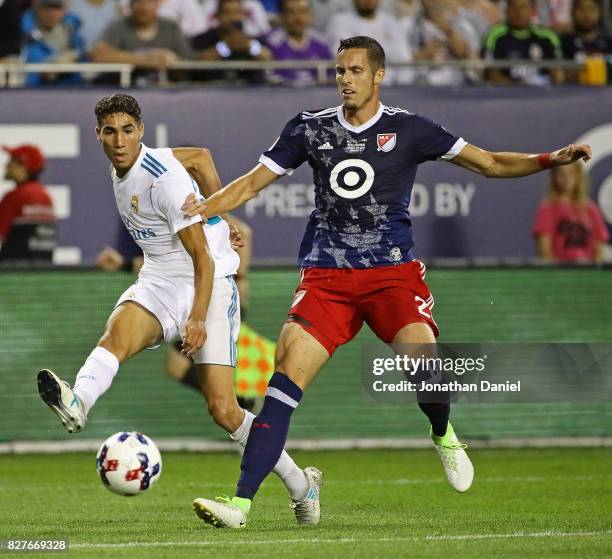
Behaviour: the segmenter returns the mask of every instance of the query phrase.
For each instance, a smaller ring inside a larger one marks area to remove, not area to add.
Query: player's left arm
[[[181,163],[196,182],[201,193],[205,198],[209,198],[223,187],[213,159],[211,151],[207,148],[195,147],[181,147],[179,148],[172,148],[172,152],[175,158]],[[233,249],[236,250],[244,247],[245,243],[242,231],[228,213],[220,215],[228,224],[230,231],[230,241]]]
[[[208,148],[194,147],[172,148],[173,156],[181,163],[196,182],[200,191],[204,197],[208,198],[223,187],[215,165],[211,152]]]
[[[511,152],[491,152],[467,143],[461,152],[448,161],[457,165],[490,178],[509,178],[525,176],[553,167],[569,164],[581,159],[587,162],[592,156],[591,146],[584,144],[572,144],[550,153],[531,154]]]
[[[194,272],[195,291],[191,311],[182,331],[183,347],[182,351],[185,355],[190,356],[200,349],[206,340],[205,321],[212,294],[212,290],[214,278],[215,265],[209,249],[202,225],[199,221],[176,232],[180,240],[193,262]]]

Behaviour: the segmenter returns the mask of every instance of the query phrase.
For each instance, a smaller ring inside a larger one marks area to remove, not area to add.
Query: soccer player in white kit
[[[170,149],[151,149],[141,142],[144,132],[140,107],[134,97],[118,94],[102,98],[96,105],[97,128],[96,135],[111,163],[111,176],[118,209],[125,226],[144,253],[144,264],[135,283],[122,294],[107,322],[104,334],[79,371],[73,389],[48,369],[41,369],[37,378],[39,392],[44,402],[53,410],[70,433],[81,431],[95,402],[110,386],[121,363],[145,348],[155,349],[164,341],[171,341],[180,335],[183,341],[183,353],[193,359],[198,371],[209,411],[215,422],[227,430],[233,440],[243,447],[246,443],[254,416],[238,406],[234,390],[234,370],[236,359],[236,341],[240,326],[238,291],[233,277],[239,264],[238,254],[231,248],[227,223],[218,216],[210,218],[204,227],[200,216],[186,217],[181,207],[186,196],[194,192],[199,195],[196,183]],[[314,468],[300,469],[284,451],[274,469],[289,491],[297,520],[304,525],[319,522],[319,494],[320,472]]]

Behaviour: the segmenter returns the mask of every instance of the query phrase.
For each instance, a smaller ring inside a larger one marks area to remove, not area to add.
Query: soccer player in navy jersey
[[[202,203],[188,196],[183,207],[188,215],[214,216],[233,210],[255,196],[262,189],[307,161],[312,168],[316,195],[315,204],[298,254],[303,276],[278,341],[275,371],[268,385],[264,406],[252,425],[241,466],[241,473],[235,497],[215,500],[195,499],[194,508],[199,517],[216,527],[244,527],[253,498],[280,455],[286,440],[291,416],[310,382],[338,346],[352,340],[365,321],[382,341],[393,344],[434,344],[439,331],[432,315],[433,298],[424,280],[424,267],[412,254],[414,242],[408,206],[418,164],[440,158],[488,177],[519,177],[592,156],[589,145],[569,145],[551,153],[531,154],[487,151],[474,146],[428,119],[401,109],[387,107],[380,102],[380,86],[385,74],[385,54],[377,40],[360,36],[341,41],[336,58],[336,78],[342,106],[300,113],[287,123],[276,143],[262,155],[257,166]],[[473,466],[448,421],[451,401],[433,401],[417,394],[418,404],[431,423],[431,437],[442,461],[448,481],[457,491],[468,491],[473,479]],[[305,514],[318,517],[320,476],[311,480],[307,498],[298,504]]]

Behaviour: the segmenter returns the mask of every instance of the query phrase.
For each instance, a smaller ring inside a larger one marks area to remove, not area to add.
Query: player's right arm
[[[242,205],[254,197],[264,188],[278,179],[281,175],[275,173],[262,164],[259,164],[246,174],[233,181],[227,186],[216,193],[205,201],[199,201],[195,195],[191,195],[186,199],[183,209],[188,216],[193,216],[199,214],[208,217],[229,212]]]
[[[186,199],[183,209],[188,216],[200,214],[205,217],[209,217],[229,212],[242,205],[254,197],[263,189],[285,174],[290,174],[306,160],[308,156],[304,141],[304,123],[301,112],[286,124],[278,139],[261,157],[258,165],[203,202],[197,200],[195,196],[190,196]]]

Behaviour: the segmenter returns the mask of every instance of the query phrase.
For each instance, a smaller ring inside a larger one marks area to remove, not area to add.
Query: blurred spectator
[[[127,271],[136,274],[140,271],[144,263],[144,257],[142,256],[126,257],[115,249],[111,247],[107,246],[96,255],[96,266],[105,271]]]
[[[571,19],[570,15],[571,7],[571,0],[535,0],[535,13],[532,22],[551,28],[557,33],[563,33],[571,30]]]
[[[85,54],[85,44],[80,32],[80,22],[77,16],[66,10],[65,0],[35,0],[33,7],[25,13],[22,19],[21,26],[24,37],[23,57],[27,63],[72,63],[84,60]],[[46,73],[44,74],[27,74],[25,85],[81,83],[82,77],[78,74],[64,74]]]
[[[19,0],[0,0],[0,61],[12,57],[16,57],[20,54],[21,48],[21,32],[20,27],[21,13]]]
[[[582,163],[579,161],[572,164],[551,169],[549,188],[545,199],[538,208],[533,229],[533,234],[536,240],[538,256],[548,261],[601,261],[603,257],[602,244],[608,240],[608,232],[597,205],[588,198],[587,177]]]
[[[190,38],[205,31],[207,26],[205,21],[200,3],[196,0],[161,0],[161,4],[157,13],[158,17],[165,18],[176,22],[185,36]],[[121,6],[121,10],[124,15],[130,15],[131,11],[130,4],[130,0],[120,0]]]
[[[269,49],[263,45],[257,38],[251,37],[243,30],[246,16],[241,0],[220,0],[218,4],[217,20],[219,25],[192,39],[192,45],[197,57],[203,60],[270,60],[272,55]],[[208,79],[224,79],[230,81],[239,78],[255,81],[261,80],[261,72],[231,70],[224,71],[209,71],[204,75]]]
[[[508,0],[506,11],[506,23],[501,23],[492,27],[484,38],[483,51],[483,57],[489,60],[560,60],[562,56],[559,38],[553,30],[530,23],[534,14],[534,0]],[[514,66],[513,68],[500,70],[490,69],[484,75],[489,82],[499,84],[522,83],[532,85],[545,85],[549,83],[562,83],[564,76],[563,71],[558,69],[541,69],[525,66]]]
[[[583,60],[588,56],[612,55],[612,38],[605,33],[603,26],[603,14],[600,0],[574,0],[571,13],[572,17],[573,32],[561,35],[561,44],[564,58],[571,60]]]
[[[22,145],[15,148],[2,148],[11,156],[6,168],[5,178],[15,182],[15,189],[7,193],[0,201],[0,262],[51,262],[56,242],[56,221],[51,200],[43,185],[37,180],[44,167],[44,158],[40,150],[32,145]]]
[[[95,44],[100,38],[105,28],[120,15],[115,0],[70,0],[70,10],[80,19],[81,25],[81,33],[84,40],[87,52],[91,51]]]
[[[261,37],[268,33],[271,29],[267,13],[259,0],[242,0],[242,8],[244,13],[243,22],[243,29],[246,34],[251,37]],[[219,4],[217,0],[204,0],[202,5],[203,19],[205,23],[206,29],[216,28],[219,24],[217,17]]]
[[[476,32],[480,47],[480,41],[490,27],[500,22],[502,18],[501,12],[498,3],[490,0],[457,0],[458,13],[472,25]],[[448,3],[452,6],[452,2]]]
[[[479,50],[480,38],[476,30],[470,22],[459,13],[459,5],[450,3],[443,0],[422,0],[422,10],[413,17],[405,18],[402,23],[406,26],[406,34],[412,49],[415,60],[432,60],[438,62],[444,62],[450,60],[462,60],[474,58]],[[433,85],[457,85],[464,82],[464,72],[458,69],[445,67],[437,69],[427,68],[416,71],[417,81]]]
[[[400,18],[407,17],[412,17],[417,15],[421,8],[420,0],[396,0],[395,5],[395,15]]]
[[[311,0],[313,16],[313,24],[315,28],[323,32],[327,31],[330,19],[337,13],[343,11],[351,11],[353,8],[353,0]],[[401,0],[381,0],[379,8],[382,11],[390,15],[403,15],[404,6],[399,7]],[[420,0],[403,0],[405,2],[411,2],[420,6]],[[335,53],[337,46],[331,45],[332,51]]]
[[[131,0],[131,16],[121,17],[109,25],[104,32],[101,39],[94,48],[91,54],[92,59],[96,62],[117,63],[124,63],[131,64],[143,70],[158,70],[167,68],[168,64],[177,61],[190,58],[191,53],[187,40],[182,34],[178,24],[172,21],[158,17],[157,13],[160,5],[160,0]],[[147,72],[141,72],[135,76],[142,80]]]
[[[309,0],[280,0],[280,27],[272,31],[266,38],[266,43],[270,49],[274,60],[314,60],[318,59],[327,60],[331,59],[332,55],[323,35],[321,35],[311,27],[312,21],[312,15]],[[301,86],[316,83],[317,79],[317,70],[305,70],[278,70],[271,73],[273,81],[283,82]]]
[[[385,51],[387,63],[412,62],[412,53],[404,29],[395,17],[385,12],[380,9],[380,0],[354,0],[352,9],[338,13],[332,16],[327,30],[328,40],[332,52],[336,52],[341,39],[362,35],[368,36],[377,40]],[[401,70],[387,68],[384,84],[389,85],[396,83],[411,83],[414,74],[411,69]]]
[[[109,246],[107,246],[96,255],[96,266],[106,271],[116,271],[121,270],[138,274],[144,263],[144,259],[142,251],[136,244],[122,221],[118,219],[117,224],[117,229],[118,233],[116,241],[116,249]]]

